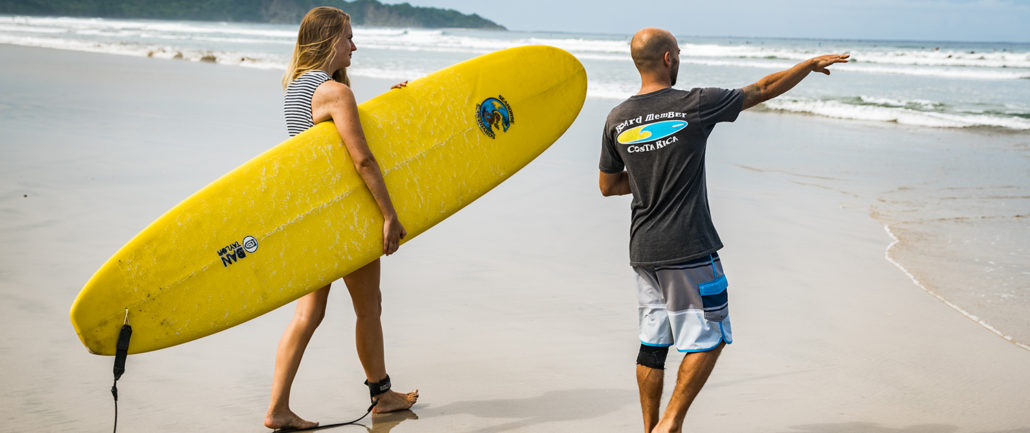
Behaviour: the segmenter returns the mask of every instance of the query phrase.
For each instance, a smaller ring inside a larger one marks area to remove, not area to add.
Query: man
[[[630,239],[630,260],[637,277],[641,344],[636,372],[646,433],[679,432],[687,410],[709,376],[724,345],[732,342],[725,277],[717,251],[723,246],[714,227],[708,205],[704,166],[705,144],[716,123],[735,121],[739,112],[784,93],[814,71],[829,75],[828,65],[847,62],[848,55],[827,55],[806,60],[787,70],[772,74],[740,90],[706,88],[687,91],[672,89],[678,74],[680,52],[676,38],[666,30],[647,28],[636,33],[631,42],[631,55],[641,77],[641,91],[613,109],[607,119],[602,140],[599,186],[604,196],[633,194]],[[665,360],[670,345],[685,353],[674,390],[664,413],[659,419]]]

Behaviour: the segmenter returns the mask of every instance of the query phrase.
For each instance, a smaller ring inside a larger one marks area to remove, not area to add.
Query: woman
[[[352,52],[356,50],[349,16],[337,8],[319,7],[308,12],[301,23],[297,43],[288,69],[284,77],[286,123],[292,136],[322,121],[333,120],[358,172],[374,198],[384,218],[383,231],[383,253],[389,255],[396,251],[406,232],[397,217],[377,162],[367,146],[358,116],[355,98],[349,86],[346,68],[350,66]],[[392,391],[385,367],[383,337],[380,319],[380,264],[378,259],[344,277],[357,318],[356,327],[357,352],[365,373],[376,413],[408,409],[417,401],[418,391],[403,394]],[[280,341],[276,356],[271,403],[265,418],[265,426],[273,429],[317,427],[318,423],[302,419],[289,409],[289,393],[305,348],[324,315],[330,286],[328,285],[299,299],[296,312]],[[393,87],[404,87],[406,81]]]

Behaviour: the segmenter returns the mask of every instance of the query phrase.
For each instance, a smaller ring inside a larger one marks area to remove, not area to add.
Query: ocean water
[[[938,128],[985,127],[1016,131],[1030,131],[1030,44],[941,42],[835,41],[744,38],[705,38],[681,36],[682,63],[680,82],[690,86],[742,87],[766,74],[781,70],[817,54],[850,52],[853,63],[834,69],[834,80],[812,79],[783,97],[765,104],[766,109],[809,114],[834,118],[888,122]],[[194,61],[206,61],[257,68],[284,69],[295,41],[296,25],[0,16],[0,43]],[[415,78],[465,59],[500,49],[527,44],[546,44],[561,47],[576,55],[588,69],[590,97],[621,99],[637,90],[637,73],[627,61],[629,35],[369,28],[355,28],[356,56],[352,75],[399,79]]]
[[[900,127],[914,134],[951,134],[951,140],[877,144],[886,152],[912,145],[900,153],[911,159],[894,161],[853,176],[860,180],[842,188],[867,200],[871,215],[883,224],[890,240],[884,243],[885,258],[912,279],[913,283],[992,332],[1030,350],[1030,320],[1025,313],[1030,306],[1030,208],[1030,44],[690,37],[680,34],[682,63],[678,87],[740,87],[812,56],[829,53],[851,53],[852,63],[833,67],[832,77],[813,76],[784,96],[761,105],[760,110],[837,119],[869,125]],[[296,38],[296,25],[0,16],[0,43],[18,45],[221,64],[275,70],[284,70]],[[357,27],[355,31],[356,54],[350,75],[400,80],[413,79],[458,62],[499,49],[528,44],[547,44],[567,49],[582,61],[589,77],[588,97],[612,104],[636,92],[639,78],[629,59],[629,35],[406,29]]]

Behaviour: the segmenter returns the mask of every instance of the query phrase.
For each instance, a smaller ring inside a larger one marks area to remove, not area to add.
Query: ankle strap
[[[391,389],[391,384],[390,377],[387,375],[385,378],[378,382],[369,383],[367,380],[363,383],[369,387],[370,394],[370,398],[374,400],[375,397],[388,391]]]

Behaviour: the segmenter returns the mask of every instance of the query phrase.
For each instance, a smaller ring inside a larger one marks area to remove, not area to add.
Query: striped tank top
[[[291,137],[296,135],[314,126],[311,103],[314,93],[318,86],[332,79],[330,75],[320,70],[313,70],[303,74],[288,85],[284,97],[284,112],[287,129]]]

